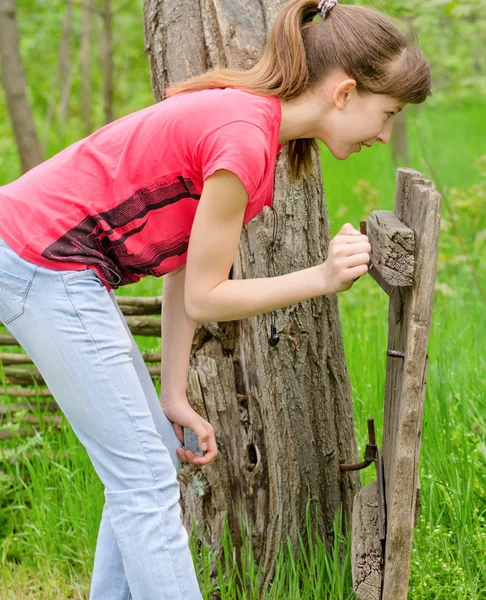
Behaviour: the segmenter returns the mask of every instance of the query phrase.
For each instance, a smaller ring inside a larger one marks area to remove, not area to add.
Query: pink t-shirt
[[[272,203],[275,160],[281,147],[278,143],[281,115],[280,100],[229,88],[201,91],[177,95],[117,120],[67,148],[14,181],[0,188],[0,237],[26,260],[56,270],[81,270],[91,268],[98,273],[108,288],[132,283],[147,275],[162,276],[186,262],[190,232],[205,179],[220,168],[236,173],[248,191],[249,201],[244,217],[244,225]]]

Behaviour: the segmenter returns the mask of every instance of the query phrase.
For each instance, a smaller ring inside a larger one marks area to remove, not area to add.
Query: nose
[[[393,124],[393,119],[389,119],[391,120],[387,121],[383,129],[377,137],[377,141],[383,144],[386,144],[389,140],[391,135]]]

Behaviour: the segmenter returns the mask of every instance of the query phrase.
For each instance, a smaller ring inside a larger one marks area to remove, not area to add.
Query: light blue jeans
[[[105,502],[95,554],[90,600],[202,600],[188,543],[188,535],[181,521],[179,484],[176,477],[181,463],[175,450],[181,445],[159,403],[159,399],[143,360],[116,302],[113,292],[108,292],[94,271],[54,271],[31,263],[21,258],[0,239],[0,319],[33,360],[86,451],[105,488]]]

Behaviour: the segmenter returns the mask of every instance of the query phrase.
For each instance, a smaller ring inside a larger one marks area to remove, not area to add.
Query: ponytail
[[[357,91],[362,94],[371,93],[388,94],[403,103],[421,103],[431,94],[430,64],[421,51],[409,41],[406,35],[400,31],[392,19],[371,8],[355,5],[335,5],[324,20],[313,21],[319,13],[317,0],[290,0],[278,14],[272,29],[261,60],[250,70],[240,71],[224,68],[217,68],[204,74],[174,85],[166,91],[168,97],[179,93],[218,88],[238,88],[261,96],[274,96],[285,101],[296,98],[337,70],[343,71],[357,81]],[[312,150],[318,147],[315,139],[297,139],[289,141],[289,167],[291,175],[297,180],[312,170]]]

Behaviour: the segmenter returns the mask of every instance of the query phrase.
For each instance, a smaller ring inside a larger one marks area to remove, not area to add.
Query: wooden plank
[[[383,449],[387,510],[387,531],[385,548],[384,574],[382,600],[407,600],[413,534],[418,493],[418,466],[425,394],[425,382],[427,362],[427,346],[431,323],[439,237],[441,198],[431,182],[425,179],[421,173],[410,169],[398,169],[397,174],[397,187],[395,203],[395,216],[415,233],[415,267],[412,287],[394,287],[390,294],[388,350],[404,353],[404,358],[397,355],[387,357],[387,368]]]
[[[0,362],[4,365],[31,364],[33,364],[29,356],[25,354],[7,353],[0,353]],[[144,362],[153,363],[160,363],[161,359],[161,355],[160,352],[150,352],[148,353],[143,353],[142,355]]]
[[[127,296],[117,295],[116,300],[120,307],[125,306],[150,308],[155,311],[152,313],[146,313],[149,314],[156,314],[161,312],[162,300],[162,296],[146,297],[141,297]]]
[[[413,282],[415,240],[414,231],[402,223],[392,211],[373,211],[368,220],[367,233],[371,246],[371,263],[373,267],[372,271],[376,270],[387,284],[396,287],[404,287],[411,286]]]
[[[14,431],[9,429],[0,429],[0,441],[5,440],[11,439],[15,437],[19,437],[22,438],[35,435],[35,431],[28,431],[24,428],[20,428]]]
[[[0,353],[0,362],[6,365],[19,364],[30,363],[32,362],[29,356],[25,354],[15,353]]]
[[[382,585],[382,546],[379,533],[378,490],[377,482],[375,481],[362,488],[356,495],[353,502],[352,532],[352,572],[353,586],[358,600],[380,600]]]
[[[14,397],[53,397],[49,389],[43,388],[26,388],[0,387],[0,395]]]
[[[0,405],[0,418],[13,412],[20,410],[26,410],[30,411],[37,410],[37,405],[25,403],[14,403],[8,404]],[[38,407],[39,411],[44,411],[55,412],[60,410],[58,404],[53,401],[49,403],[40,403]]]
[[[46,385],[39,371],[35,367],[25,366],[27,367],[9,366],[4,368],[3,371],[6,382],[11,384],[18,385],[32,386],[33,385]],[[147,369],[153,380],[160,378],[160,365],[148,365]]]
[[[128,316],[126,319],[129,329],[133,335],[149,336],[154,337],[161,337],[161,317],[143,316]]]
[[[144,315],[159,315],[160,319],[162,302],[162,296],[152,297],[142,297],[116,296],[117,302],[122,312],[125,316]]]
[[[18,342],[10,333],[6,332],[0,332],[0,346],[12,346],[10,345],[18,346],[19,344]]]
[[[148,337],[161,337],[161,321],[160,317],[146,316],[127,316],[126,319],[128,326],[133,335],[138,335]],[[8,332],[0,332],[0,346],[12,346],[10,345],[18,346],[19,344],[17,340]]]

